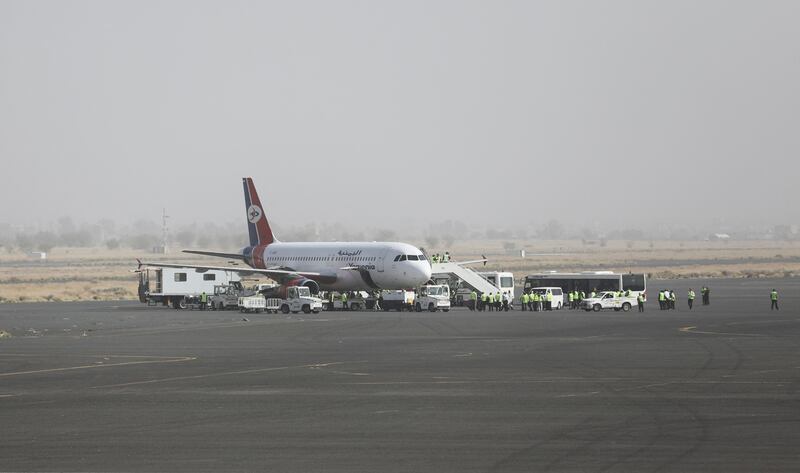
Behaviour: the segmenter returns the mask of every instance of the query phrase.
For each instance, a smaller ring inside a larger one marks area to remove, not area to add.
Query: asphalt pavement
[[[0,304],[0,329],[12,336],[0,339],[0,471],[153,472],[157,471],[414,472],[596,471],[667,472],[800,471],[800,279],[756,280],[649,281],[650,301],[644,314],[615,312],[589,313],[581,311],[478,313],[459,308],[448,313],[338,312],[303,315],[243,315],[237,312],[179,311],[127,302]],[[659,311],[654,295],[660,287],[673,289],[681,296],[676,311]],[[780,311],[769,311],[769,289],[780,290]],[[685,295],[690,284],[698,294],[694,311],[687,310]],[[711,306],[700,306],[699,287],[711,286]]]

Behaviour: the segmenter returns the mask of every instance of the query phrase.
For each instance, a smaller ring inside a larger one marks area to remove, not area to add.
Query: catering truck
[[[170,305],[176,309],[186,308],[187,301],[199,297],[204,291],[209,297],[213,295],[215,286],[222,285],[241,285],[239,275],[233,272],[221,270],[208,270],[200,272],[192,268],[144,268],[138,271],[139,275],[138,293],[140,302],[150,305]]]

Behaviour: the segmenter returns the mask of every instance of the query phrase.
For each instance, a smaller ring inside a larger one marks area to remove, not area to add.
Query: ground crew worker
[[[446,251],[443,257],[443,262],[446,263],[450,261],[450,257],[449,252]]]
[[[707,287],[705,287],[705,293],[703,303],[705,305],[710,305],[710,289]]]
[[[552,310],[552,304],[553,296],[552,292],[547,292],[546,297],[546,308],[548,311]]]
[[[534,293],[532,290],[529,294],[528,292],[528,309],[533,312],[535,304],[534,299]]]
[[[545,297],[543,293],[539,293],[538,295],[537,293],[537,303],[538,311],[543,311],[544,305],[544,299]]]
[[[574,295],[572,291],[568,292],[568,297],[569,307],[570,309],[574,309]]]
[[[477,300],[478,298],[477,293],[474,289],[470,294],[470,310],[472,311],[476,310],[477,306]]]
[[[695,293],[692,288],[689,288],[688,295],[688,306],[690,310],[692,309],[694,298],[695,300]]]
[[[664,310],[665,308],[666,296],[664,290],[660,290],[658,295],[658,299],[660,308],[660,310]]]
[[[641,293],[639,293],[639,295],[637,297],[638,311],[640,312],[644,312],[644,295]]]
[[[433,254],[435,255],[432,255],[431,259],[433,263],[438,263],[438,258],[439,260],[438,254]]]
[[[580,292],[579,302],[583,302],[581,301],[586,298],[586,293],[584,291],[580,291]]]
[[[529,297],[527,293],[523,292],[524,293],[520,296],[521,308],[522,311],[526,311],[527,306],[529,302]]]
[[[596,290],[593,289],[590,294],[590,298],[595,298],[596,296]]]
[[[771,302],[771,310],[779,310],[778,305],[778,292],[773,288],[770,294]]]
[[[670,308],[675,311],[676,305],[675,307],[676,299],[676,295],[674,291],[675,290],[670,290],[669,293],[669,298]]]
[[[340,298],[342,305],[342,310],[347,310],[347,296],[346,292],[342,292],[340,296]]]
[[[480,311],[485,311],[488,299],[488,297],[487,293],[482,293],[481,296],[481,304]]]
[[[502,296],[500,292],[498,291],[499,292],[495,293],[494,300],[495,306],[495,310],[500,311],[501,309],[502,300]]]
[[[506,291],[502,293],[502,306],[503,310],[507,312],[509,309],[509,295],[507,291]]]
[[[203,291],[200,296],[200,310],[205,310],[207,307],[208,297],[205,291]]]

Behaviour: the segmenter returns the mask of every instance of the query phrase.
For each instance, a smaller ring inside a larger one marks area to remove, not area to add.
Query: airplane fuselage
[[[274,242],[269,245],[250,247],[243,250],[247,264],[254,268],[263,269],[290,269],[295,271],[321,273],[320,277],[309,277],[317,282],[321,290],[351,290],[410,289],[426,283],[431,278],[431,268],[430,264],[419,249],[406,243],[394,242]]]

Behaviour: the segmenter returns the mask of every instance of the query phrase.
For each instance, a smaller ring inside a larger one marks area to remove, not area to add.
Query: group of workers
[[[431,256],[431,259],[432,263],[448,263],[450,260],[450,256],[449,252],[446,251],[443,255],[439,255],[438,253]]]
[[[510,296],[508,292],[483,293],[479,296],[477,292],[474,289],[470,294],[470,299],[466,306],[473,311],[508,311],[512,308],[510,304]]]
[[[535,311],[552,310],[553,295],[550,291],[546,292],[531,291],[529,292],[524,292],[520,297],[521,307],[522,311]]]

